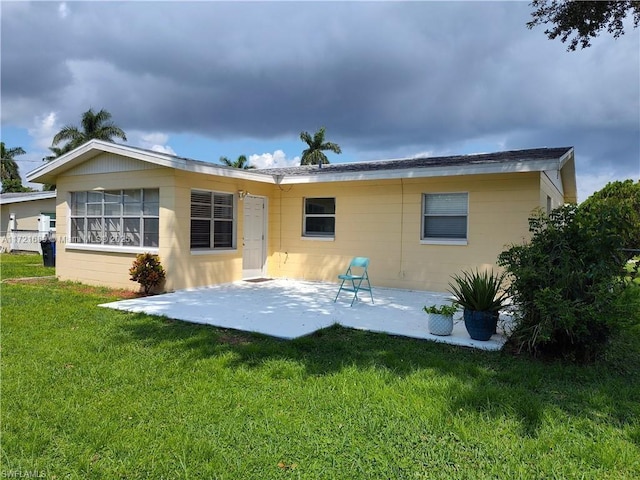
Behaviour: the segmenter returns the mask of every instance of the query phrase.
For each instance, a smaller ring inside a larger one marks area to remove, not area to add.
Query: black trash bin
[[[49,267],[55,267],[55,254],[56,252],[55,245],[56,247],[55,240],[46,239],[40,242],[41,246],[44,266]]]

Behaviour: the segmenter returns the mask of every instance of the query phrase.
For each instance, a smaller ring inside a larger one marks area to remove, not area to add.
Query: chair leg
[[[336,302],[341,291],[344,284],[345,280],[343,280],[340,286],[336,296],[334,300],[334,304]]]
[[[350,306],[353,306],[354,301],[359,299],[357,295],[362,283],[363,279],[364,278],[360,278],[357,286],[356,287],[355,282],[353,279],[352,281],[354,293],[354,298],[353,298]]]
[[[371,286],[369,281],[368,274],[366,278],[367,282],[368,288],[371,298],[372,304],[374,304],[374,300],[373,298]]]

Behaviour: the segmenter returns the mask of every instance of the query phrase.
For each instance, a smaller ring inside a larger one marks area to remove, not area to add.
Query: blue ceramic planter
[[[483,311],[476,311],[465,309],[463,316],[466,328],[471,338],[475,340],[486,341],[490,339],[492,335],[496,332],[496,328],[498,316],[497,312]]]

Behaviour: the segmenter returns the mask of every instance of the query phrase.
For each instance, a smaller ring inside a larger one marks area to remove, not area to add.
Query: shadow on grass
[[[449,393],[451,412],[472,410],[494,418],[514,418],[520,423],[520,434],[524,437],[536,437],[542,424],[545,410],[551,408],[579,418],[608,418],[620,424],[628,424],[640,414],[637,398],[633,385],[639,380],[640,363],[637,352],[640,335],[630,341],[636,353],[621,360],[586,366],[541,362],[500,352],[487,352],[432,342],[344,328],[336,325],[295,340],[281,340],[261,335],[188,323],[140,314],[126,314],[128,321],[123,323],[115,341],[123,342],[136,341],[146,346],[168,349],[188,362],[232,353],[228,368],[240,367],[261,368],[271,360],[283,360],[296,362],[304,367],[305,375],[318,376],[335,374],[348,367],[389,371],[400,378],[421,372],[431,372],[456,378],[456,382]],[[621,371],[615,365],[624,362],[628,368]]]

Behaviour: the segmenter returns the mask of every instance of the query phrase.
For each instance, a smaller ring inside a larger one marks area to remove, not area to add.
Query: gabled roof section
[[[274,183],[273,177],[255,173],[255,171],[241,170],[221,165],[191,159],[120,144],[98,140],[90,140],[90,141],[44,165],[28,173],[26,177],[29,182],[48,183],[56,183],[56,177],[102,153],[110,153],[164,167],[213,175]]]
[[[38,191],[36,192],[24,192],[8,193],[4,193],[0,195],[0,205],[11,204],[23,202],[52,199],[56,198],[56,191]]]

